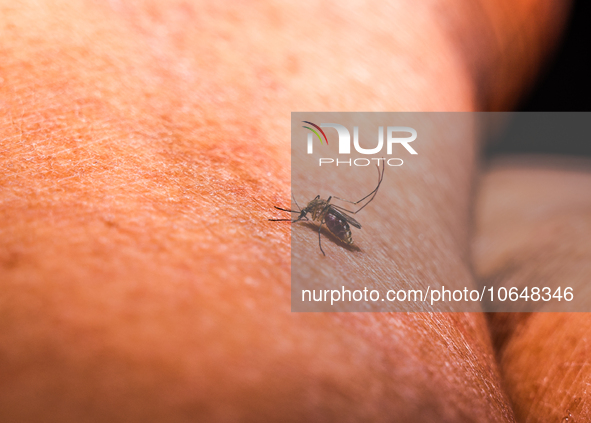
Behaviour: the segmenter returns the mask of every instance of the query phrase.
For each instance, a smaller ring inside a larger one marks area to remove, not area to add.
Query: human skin
[[[4,2],[0,8],[0,140],[0,264],[0,420],[5,421],[422,421],[513,421],[512,412],[501,386],[484,317],[478,314],[290,314],[289,292],[290,272],[289,227],[268,222],[273,205],[289,202],[289,113],[293,110],[343,111],[426,110],[468,111],[509,107],[528,84],[558,32],[566,3],[557,1],[459,2],[442,0],[427,3],[411,2],[377,3],[362,9],[335,3],[223,4],[172,2]],[[448,147],[424,145],[424,155],[435,155],[462,166],[436,165],[434,186],[418,185],[415,215],[398,214],[409,246],[401,262],[401,272],[416,272],[416,260],[428,258],[431,270],[422,277],[471,284],[468,235],[477,139],[466,135]],[[434,222],[427,242],[418,242],[420,220]],[[363,217],[369,223],[383,217],[369,207]],[[434,247],[442,242],[453,247],[447,256]],[[314,246],[315,232],[300,232]],[[360,272],[358,264],[349,262],[347,271]],[[335,250],[335,261],[347,254],[347,250]],[[325,261],[323,270],[339,262]]]
[[[544,157],[521,157],[510,159],[499,159],[492,163],[482,179],[480,193],[476,202],[476,217],[474,259],[476,273],[483,281],[514,286],[546,286],[556,288],[572,287],[576,296],[586,295],[591,271],[591,219],[589,213],[591,206],[591,162],[587,160]],[[489,315],[492,332],[504,381],[518,421],[529,422],[559,421],[564,423],[587,421],[591,418],[591,407],[588,394],[591,354],[588,347],[591,331],[590,319],[587,313],[542,313],[494,313]]]

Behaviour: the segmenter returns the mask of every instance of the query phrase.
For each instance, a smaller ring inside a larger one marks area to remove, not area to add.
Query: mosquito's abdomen
[[[352,236],[349,224],[345,221],[336,216],[329,211],[325,216],[325,223],[328,229],[336,236],[340,239],[348,244],[353,244]]]

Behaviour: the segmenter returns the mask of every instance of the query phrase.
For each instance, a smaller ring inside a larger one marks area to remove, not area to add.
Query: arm
[[[1,167],[0,366],[0,411],[7,420],[79,421],[92,416],[102,420],[233,420],[388,420],[394,415],[406,421],[512,421],[512,415],[500,385],[482,315],[289,314],[289,230],[267,223],[271,206],[288,200],[289,182],[288,118],[290,110],[469,110],[504,107],[515,100],[518,89],[535,70],[559,25],[552,17],[560,2],[544,2],[532,26],[527,8],[494,2],[475,3],[442,1],[426,4],[417,2],[377,3],[363,9],[337,7],[335,3],[235,4],[139,2],[134,4],[77,2],[5,3],[1,6]],[[467,136],[441,153],[443,160],[459,153],[464,169],[435,168],[442,194],[436,212],[421,207],[419,219],[436,218],[432,237],[456,245],[450,258],[414,241],[401,272],[414,272],[413,254],[434,258],[442,277],[470,281],[466,257],[469,207],[476,141]],[[411,240],[420,235],[411,218],[400,216]],[[426,202],[432,192],[417,191]],[[524,43],[512,42],[516,31]],[[377,218],[368,207],[367,220]]]

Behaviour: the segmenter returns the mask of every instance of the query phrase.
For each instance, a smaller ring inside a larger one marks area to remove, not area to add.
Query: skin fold
[[[342,111],[457,111],[494,110],[510,107],[528,86],[558,35],[568,5],[561,1],[459,1],[342,3],[338,2],[176,2],[59,1],[1,2],[0,9],[0,418],[2,422],[159,421],[299,421],[514,422],[508,391],[519,415],[528,387],[503,388],[485,317],[481,314],[373,314],[290,314],[290,228],[266,220],[274,215],[273,205],[290,203],[289,116],[293,110]],[[479,140],[468,132],[445,145],[425,143],[421,155],[440,158],[431,168],[431,184],[414,177],[399,182],[409,190],[396,196],[411,213],[394,212],[407,249],[396,257],[401,274],[471,286],[470,225]],[[365,270],[347,251],[332,247],[333,258],[322,262],[322,270],[336,275]],[[392,240],[371,244],[375,255],[392,256]],[[363,218],[369,223],[391,218],[368,206]],[[300,231],[312,246],[317,240],[315,231]],[[527,346],[514,344],[512,355],[517,361]],[[359,242],[380,232],[369,224]],[[325,181],[328,187],[351,181]]]
[[[543,157],[524,157],[494,161],[482,179],[480,194],[476,203],[476,229],[474,259],[477,274],[484,281],[510,282],[511,286],[528,285],[548,286],[553,288],[571,286],[576,294],[585,296],[591,270],[591,198],[588,194],[591,188],[591,164],[588,160],[562,159]],[[588,313],[492,313],[489,318],[501,371],[518,421],[531,422],[561,421],[566,422],[589,421],[591,410],[587,392],[591,373],[589,366],[591,355],[588,347],[591,331]]]

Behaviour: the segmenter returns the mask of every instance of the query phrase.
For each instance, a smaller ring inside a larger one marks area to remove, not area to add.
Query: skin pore
[[[290,226],[268,223],[274,204],[289,204],[289,118],[291,110],[346,111],[469,111],[510,107],[535,73],[559,32],[566,10],[564,1],[438,1],[430,2],[405,1],[359,5],[328,2],[236,3],[139,1],[135,2],[3,2],[0,8],[0,195],[0,421],[392,421],[514,421],[510,401],[501,385],[487,323],[482,314],[290,314]],[[442,157],[430,170],[436,179],[431,186],[415,178],[400,182],[419,194],[401,199],[415,214],[395,212],[409,249],[397,257],[401,272],[415,273],[417,260],[428,258],[431,270],[419,275],[465,285],[473,283],[469,263],[469,234],[478,140],[468,134],[445,145],[425,144],[421,154]],[[344,250],[333,248],[333,258],[321,267],[335,275],[364,271]],[[393,243],[375,242],[375,255],[393,256]],[[363,219],[370,223],[386,219],[377,208],[366,208]],[[518,410],[527,388],[507,389]],[[427,242],[417,242],[423,222],[431,222]],[[315,231],[300,231],[312,246],[317,240]],[[515,343],[511,353],[516,358],[526,347]],[[351,181],[327,181],[336,190]],[[369,224],[365,236],[380,236]],[[452,246],[444,255],[437,246]]]

